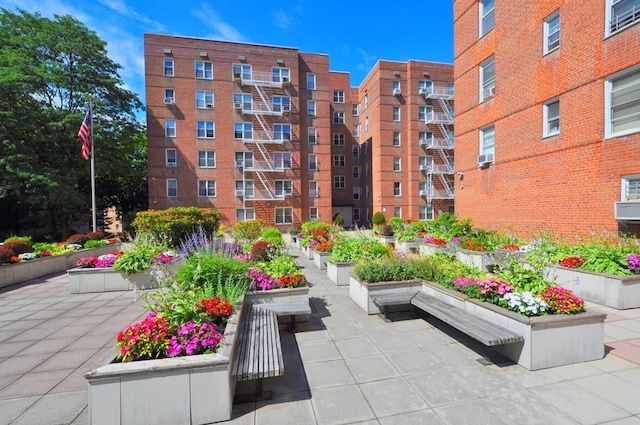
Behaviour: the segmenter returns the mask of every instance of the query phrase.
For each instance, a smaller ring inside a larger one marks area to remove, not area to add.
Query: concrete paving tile
[[[314,330],[304,331],[299,328],[305,324],[301,323],[297,325],[297,331],[295,335],[296,340],[298,345],[321,342],[328,342],[332,340],[327,330]]]
[[[328,327],[327,329],[329,333],[333,340],[340,340],[345,339],[356,338],[366,336],[362,329],[354,323],[344,323],[340,326],[334,327]]]
[[[604,332],[605,336],[612,338],[619,341],[640,338],[640,333],[616,325],[620,322],[616,322],[612,323],[604,323]]]
[[[404,351],[417,348],[416,344],[404,334],[396,334],[385,332],[385,336],[378,334],[370,334],[371,338],[381,352],[386,353],[397,351]]]
[[[72,425],[85,425],[89,423],[89,411],[88,407],[85,407],[78,415],[71,424]]]
[[[5,375],[24,374],[34,369],[47,360],[54,354],[52,353],[46,353],[48,354],[19,355],[8,358],[0,363],[0,376]]]
[[[0,321],[9,321],[16,322],[27,317],[30,319],[39,319],[38,317],[28,317],[34,315],[33,314],[32,312],[19,312],[14,311],[0,315]],[[42,319],[49,318],[51,317],[46,317]]]
[[[307,391],[297,393],[282,395],[275,397],[271,400],[263,402],[257,402],[256,406],[255,421],[256,425],[291,425],[310,424],[315,423],[315,418],[311,400],[311,394]]]
[[[572,382],[578,386],[597,395],[600,398],[609,402],[614,405],[619,407],[631,414],[637,415],[640,414],[640,386],[632,384],[622,379],[610,374],[604,374],[575,380]]]
[[[602,370],[599,369],[589,363],[579,363],[575,364],[567,365],[562,366],[554,367],[553,372],[557,374],[565,380],[571,380],[602,374]]]
[[[640,348],[640,338],[637,339],[627,340],[625,342],[632,345],[636,346]]]
[[[70,424],[85,408],[87,404],[87,391],[79,391],[77,392],[45,395],[39,400],[28,410],[12,423],[12,425],[57,424]]]
[[[636,367],[636,368],[611,373],[613,375],[635,385],[640,386],[640,368]]]
[[[29,396],[43,395],[47,393],[62,380],[72,373],[73,369],[60,370],[38,373],[31,373],[24,375],[1,390],[0,391],[0,399],[24,397]]]
[[[606,345],[612,349],[607,355],[613,355],[634,363],[640,365],[640,351],[637,346],[628,343],[623,341],[609,343]]]
[[[78,323],[78,318],[71,318],[67,317],[67,318],[56,317],[56,318],[46,320],[45,322],[38,326],[38,328],[46,328],[51,330],[54,332],[72,324]]]
[[[637,333],[639,338],[640,336],[640,322],[639,320],[631,319],[626,319],[624,320],[616,321],[614,325],[628,330]]]
[[[367,402],[358,386],[353,385],[314,390],[312,399],[311,399],[318,425],[332,425],[351,424],[376,419],[374,414]]]
[[[446,369],[440,369],[429,371],[422,374],[406,377],[406,379],[427,404],[432,407],[472,400],[477,399],[477,395],[473,392],[467,389],[466,384],[451,374],[451,371]]]
[[[231,419],[223,424],[227,425],[255,425],[255,418],[256,402],[249,402],[251,403],[234,404],[232,410]]]
[[[34,328],[22,331],[16,331],[20,333],[12,338],[12,341],[16,342],[23,341],[39,341],[47,338],[53,336],[51,335],[57,331],[51,328],[44,328],[39,326]]]
[[[421,349],[417,348],[412,350],[389,353],[385,355],[398,371],[404,376],[408,376],[443,367],[442,363],[437,360],[429,353]]]
[[[420,347],[425,348],[431,347],[435,345],[440,345],[449,344],[453,341],[451,338],[437,329],[432,328],[418,331],[411,331],[404,333],[405,337],[413,342],[416,346]]]
[[[590,365],[605,372],[613,372],[622,370],[631,369],[638,366],[637,364],[628,361],[620,357],[612,355],[607,355],[602,359],[589,362],[587,363]]]
[[[512,380],[508,374],[502,372],[500,368],[478,364],[475,365],[452,368],[450,370],[452,375],[454,375],[466,384],[466,389],[474,392],[480,397],[485,397],[489,394],[506,394],[523,389],[516,381]]]
[[[350,359],[345,359],[346,364],[357,383],[363,383],[378,380],[392,378],[400,376],[399,372],[395,368],[383,354],[369,356]]]
[[[393,329],[399,332],[405,332],[424,331],[429,330],[434,328],[431,324],[420,318],[413,318],[411,319],[396,321],[389,323]]]
[[[472,350],[460,343],[454,343],[446,345],[436,345],[432,347],[423,348],[444,365],[450,367],[464,366],[477,363],[479,358],[483,358],[483,353],[478,353]]]
[[[32,330],[19,330],[8,328],[9,329],[2,328],[0,331],[0,344],[6,342],[17,342],[26,340],[21,338],[23,333],[31,331]]]
[[[432,410],[420,410],[420,411],[403,414],[380,419],[379,421],[381,425],[418,425],[416,424],[425,425],[443,425],[443,423]]]
[[[576,425],[575,421],[567,416],[560,410],[548,404],[543,400],[539,398],[529,390],[522,390],[510,392],[507,399],[502,395],[491,396],[484,399],[486,402],[496,414],[510,424],[529,425]]]
[[[0,400],[0,425],[9,425],[12,421],[23,413],[39,400],[40,396],[35,396],[31,397],[27,397],[7,400]]]
[[[69,325],[62,328],[53,333],[50,337],[54,338],[67,337],[77,337],[75,338],[83,337],[91,331],[91,330],[97,326],[95,324],[79,323],[76,322],[75,324]]]
[[[312,390],[321,388],[325,388],[344,385],[350,385],[355,384],[355,380],[353,377],[344,360],[335,360],[333,361],[313,363],[308,363],[304,365],[304,369],[309,385]]]
[[[59,312],[57,317],[62,318],[81,318],[90,315],[90,313],[95,311],[95,309],[90,308],[84,307]],[[107,312],[103,314],[108,315]]]
[[[435,412],[445,424],[460,425],[507,425],[510,424],[498,416],[491,408],[487,408],[486,403],[482,400],[474,400],[466,402],[443,406],[434,409]]]
[[[342,359],[335,345],[331,340],[327,342],[322,342],[305,344],[301,344],[299,347],[301,357],[304,363],[308,363]]]
[[[61,350],[76,340],[77,338],[70,337],[66,337],[66,338],[48,339],[41,340],[34,343],[29,347],[25,349],[21,353],[21,355],[29,355],[36,354],[53,353],[57,352]]]
[[[359,385],[360,388],[371,408],[378,418],[400,414],[413,412],[428,408],[426,404],[410,385],[404,378],[392,378],[394,379],[382,380]]]
[[[533,388],[529,390],[549,404],[557,409],[562,411],[583,425],[593,425],[624,418],[630,415],[622,409],[570,382],[562,382],[557,384]]]
[[[51,306],[54,304],[49,301],[45,301],[47,302],[38,302],[21,306],[14,311],[27,312],[33,312],[42,310],[47,309],[51,309]]]
[[[61,302],[54,303],[53,305],[48,308],[51,310],[61,310],[65,311],[70,310],[81,307],[83,304],[83,302],[74,302],[68,301],[68,299],[67,298],[63,298]]]
[[[548,385],[560,382],[565,379],[553,372],[553,369],[547,369],[532,371],[530,371],[518,365],[511,365],[500,369],[506,374],[509,375],[512,380],[516,382],[524,388],[530,388]]]
[[[629,417],[609,422],[604,423],[601,425],[640,425],[640,417],[636,416],[631,416]]]
[[[335,341],[336,346],[341,355],[345,359],[367,356],[380,353],[380,352],[370,338],[365,337],[361,338],[357,338]]]
[[[41,310],[39,311],[26,313],[28,318],[33,320],[34,319],[52,319],[60,316],[60,311],[52,310]],[[15,313],[10,313],[13,314],[17,314]]]
[[[0,375],[0,390],[16,380],[22,376],[22,374],[11,374],[7,373],[2,369],[0,369],[2,372]]]
[[[84,350],[78,350],[72,351],[66,350],[53,354],[46,360],[41,362],[38,366],[33,369],[34,372],[42,372],[65,369],[77,368],[81,366],[85,361],[96,353],[99,349],[86,349]]]
[[[49,394],[62,393],[81,391],[87,391],[88,387],[88,383],[84,376],[85,370],[78,368],[70,374],[65,378],[50,391]]]

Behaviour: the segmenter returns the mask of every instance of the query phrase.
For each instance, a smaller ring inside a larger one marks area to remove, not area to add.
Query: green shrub
[[[396,258],[386,258],[382,259],[358,263],[353,270],[353,275],[363,282],[384,282],[395,281],[410,280],[415,278],[415,272],[413,268],[409,267],[406,261]]]
[[[391,226],[393,230],[394,234],[400,233],[404,228],[405,227],[403,219],[399,217],[392,217],[389,221],[389,226]]]
[[[383,213],[379,211],[375,212],[372,219],[374,225],[378,226],[386,223],[386,221],[385,217]]]
[[[86,248],[93,248],[105,246],[109,243],[108,242],[102,239],[98,240],[91,240],[91,239],[87,241],[84,246]]]
[[[230,277],[238,279],[246,275],[248,269],[247,265],[227,256],[215,254],[201,253],[196,253],[188,258],[176,271],[176,280],[181,288],[202,288],[206,285],[212,285],[219,281],[226,282]]]
[[[334,244],[330,255],[327,261],[334,262],[355,262],[366,259],[375,259],[380,258],[389,254],[389,248],[374,238],[363,234],[359,233],[355,235],[341,234],[333,240]]]
[[[284,240],[280,231],[280,230],[274,227],[268,227],[263,229],[260,235],[260,238],[268,242],[280,245],[284,245]]]
[[[125,277],[143,271],[152,265],[154,258],[162,252],[160,247],[139,242],[134,244],[131,250],[127,251],[114,262],[113,269],[120,271]]]
[[[220,215],[217,210],[192,207],[176,207],[163,210],[151,210],[138,212],[132,224],[135,228],[139,237],[149,239],[154,243],[175,248],[190,235],[202,227],[207,235],[217,234],[219,226]]]
[[[13,236],[4,240],[4,243],[19,241],[27,244],[32,247],[32,240],[31,236]]]
[[[258,264],[258,268],[265,273],[275,278],[279,278],[285,275],[294,275],[303,274],[298,268],[294,258],[289,255],[283,255],[272,260],[268,262]]]
[[[233,225],[232,230],[232,236],[235,241],[239,243],[246,242],[253,242],[259,238],[262,231],[266,226],[266,223],[262,220],[259,219],[255,220],[250,220],[242,222],[237,222]]]
[[[334,225],[342,227],[344,224],[344,219],[345,221],[343,214],[339,213],[337,213],[334,218],[333,221],[333,223]]]
[[[301,232],[303,235],[307,235],[315,231],[319,230],[324,231],[328,233],[332,233],[333,229],[332,225],[330,224],[315,220],[304,222],[301,227]]]

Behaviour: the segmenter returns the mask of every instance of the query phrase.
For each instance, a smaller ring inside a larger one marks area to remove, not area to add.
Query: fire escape
[[[423,167],[427,177],[427,190],[420,194],[426,197],[429,206],[433,199],[454,199],[454,191],[453,177],[454,171],[454,160],[452,154],[454,148],[453,127],[453,109],[450,103],[453,99],[454,92],[452,87],[436,87],[432,86],[424,90],[425,99],[431,99],[431,111],[427,112],[425,122],[430,130],[437,129],[437,131],[432,131],[432,137],[420,140],[420,145],[425,149],[435,152],[439,160]],[[436,188],[436,179],[439,183],[440,188]],[[441,111],[435,111],[436,104]]]
[[[241,139],[248,148],[241,159],[236,158],[236,167],[242,174],[242,189],[236,187],[236,197],[241,198],[244,209],[246,201],[284,200],[291,193],[289,188],[282,187],[278,188],[274,180],[274,174],[283,173],[292,168],[290,149],[284,147],[285,143],[290,142],[292,135],[290,122],[281,122],[277,119],[291,112],[291,99],[287,92],[289,83],[289,70],[284,68],[276,68],[270,73],[253,72],[246,64],[238,73],[234,67],[234,79],[240,86],[242,90],[234,93],[234,109],[242,115],[241,129],[235,128],[235,139]],[[258,184],[251,177],[257,178]],[[278,145],[282,148],[274,150]],[[248,185],[247,181],[255,183]]]

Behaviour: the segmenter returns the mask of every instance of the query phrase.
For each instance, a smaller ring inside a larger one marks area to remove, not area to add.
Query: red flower
[[[580,256],[573,256],[571,257],[567,257],[559,261],[559,265],[564,267],[571,268],[576,268],[580,266],[584,263],[584,259]]]
[[[233,309],[229,302],[218,297],[213,297],[215,298],[204,299],[200,301],[195,304],[196,308],[202,312],[205,312],[209,315],[215,318],[223,318],[227,317],[231,315]]]

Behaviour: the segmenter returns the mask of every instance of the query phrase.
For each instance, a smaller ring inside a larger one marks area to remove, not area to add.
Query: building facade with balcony
[[[456,176],[456,212],[462,217],[471,217],[478,226],[512,231],[526,238],[545,229],[566,236],[596,232],[621,232],[638,234],[640,218],[640,24],[640,2],[636,0],[606,0],[602,2],[571,2],[560,0],[524,2],[499,2],[492,0],[454,0],[454,51],[456,99]]]
[[[268,46],[151,34],[145,34],[145,59],[150,207],[160,209],[176,206],[194,206],[219,209],[224,224],[258,218],[283,229],[313,219],[331,222],[339,212],[345,217],[345,225],[369,226],[374,211],[383,210],[388,217],[395,215],[410,219],[433,218],[433,206],[446,211],[452,205],[453,189],[447,186],[453,172],[451,123],[444,116],[452,117],[451,96],[452,66],[415,61],[390,64],[391,77],[376,70],[388,62],[379,62],[360,88],[351,87],[349,73],[330,71],[328,55],[300,52],[294,48]],[[404,119],[392,118],[392,104],[401,98]],[[406,155],[399,161],[406,166],[397,170],[393,159],[389,170],[383,169],[390,156]],[[369,92],[381,94],[364,107]],[[397,92],[394,80],[406,87],[404,95]],[[406,185],[404,193],[393,185],[391,181]],[[432,209],[419,209],[425,204]]]

